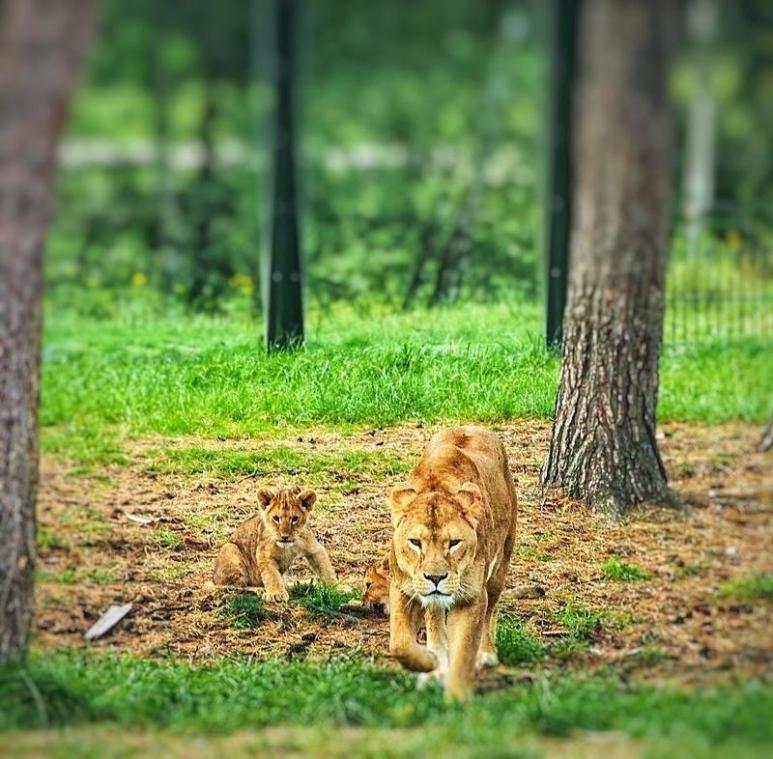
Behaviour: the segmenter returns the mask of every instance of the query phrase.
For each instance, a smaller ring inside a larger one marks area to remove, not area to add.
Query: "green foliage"
[[[515,665],[532,662],[542,658],[548,653],[547,647],[541,643],[532,631],[528,630],[520,620],[511,615],[503,614],[498,619],[496,634],[496,648],[498,656],[501,662],[508,665]]]
[[[467,747],[500,752],[526,733],[566,735],[573,730],[616,730],[648,740],[666,738],[683,749],[707,741],[714,746],[759,747],[773,743],[773,729],[769,717],[773,704],[773,688],[768,684],[748,680],[729,688],[706,688],[693,692],[624,683],[611,676],[544,678],[527,687],[519,686],[479,698],[464,707],[446,704],[438,689],[417,690],[412,677],[392,669],[377,668],[353,659],[336,659],[325,663],[233,660],[199,668],[180,662],[91,655],[76,651],[32,656],[26,668],[0,670],[0,729],[50,727],[99,722],[123,727],[190,730],[200,733],[224,733],[273,725],[317,727],[344,725],[384,730],[392,728],[411,731],[410,744],[424,748],[424,755],[433,748]]]
[[[612,557],[601,563],[601,568],[606,579],[628,582],[643,580],[647,578],[646,572],[636,565],[627,563],[616,557]]]
[[[291,598],[315,617],[336,616],[342,606],[357,598],[361,595],[359,590],[343,590],[334,585],[313,581],[312,582],[296,584],[291,591]]]
[[[218,618],[235,628],[246,629],[258,627],[266,619],[267,615],[261,595],[254,593],[244,593],[228,597],[219,609],[217,614]]]
[[[741,601],[765,600],[769,601],[773,600],[773,573],[761,573],[759,574],[735,579],[724,583],[720,588],[720,594]]]

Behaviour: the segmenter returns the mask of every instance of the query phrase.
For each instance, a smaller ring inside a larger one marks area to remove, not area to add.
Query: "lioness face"
[[[373,611],[381,611],[385,614],[389,614],[389,572],[388,559],[383,559],[371,563],[366,570],[364,580],[364,591],[362,601],[363,606]]]
[[[293,545],[299,532],[304,528],[308,521],[309,515],[316,500],[316,494],[312,491],[302,491],[298,486],[292,488],[276,490],[262,489],[258,492],[258,498],[267,535],[271,538],[281,547],[289,547]]]
[[[393,542],[398,567],[409,578],[402,591],[418,599],[423,606],[436,605],[446,608],[467,597],[471,590],[465,583],[466,572],[474,560],[477,544],[475,509],[470,509],[473,498],[481,495],[474,486],[477,493],[474,497],[469,491],[453,496],[436,492],[414,497],[407,506],[404,502],[410,495],[394,493],[392,502],[395,527]]]

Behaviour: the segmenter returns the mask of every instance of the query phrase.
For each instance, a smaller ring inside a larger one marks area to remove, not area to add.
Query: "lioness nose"
[[[425,578],[434,583],[435,586],[438,586],[441,581],[445,579],[448,575],[447,572],[441,575],[436,575],[424,574]]]

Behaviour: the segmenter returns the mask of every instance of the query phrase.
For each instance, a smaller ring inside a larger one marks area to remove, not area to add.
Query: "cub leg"
[[[285,587],[283,578],[276,563],[272,560],[268,559],[264,559],[259,562],[259,569],[264,587],[264,598],[268,601],[285,601],[289,600],[289,593]]]
[[[432,605],[425,609],[425,621],[427,636],[427,649],[436,655],[438,662],[438,674],[443,675],[447,672],[449,663],[448,642],[446,615],[446,611],[444,608]]]
[[[314,572],[323,582],[330,583],[335,583],[337,579],[328,554],[324,547],[317,541],[315,540],[309,544],[307,551],[307,558]]]
[[[479,649],[487,608],[487,595],[485,589],[480,598],[464,606],[452,608],[448,615],[448,630],[450,645],[450,656],[449,671],[446,680],[446,696],[452,699],[466,700],[471,693],[475,675],[476,653]]]
[[[250,577],[248,565],[242,553],[235,543],[227,542],[220,550],[216,559],[213,575],[213,582],[217,585],[250,586]]]
[[[394,581],[390,586],[390,654],[396,658],[406,669],[416,672],[430,672],[438,667],[438,661],[435,655],[424,646],[419,645],[415,640],[422,621],[421,609],[418,603],[414,602],[401,591]]]

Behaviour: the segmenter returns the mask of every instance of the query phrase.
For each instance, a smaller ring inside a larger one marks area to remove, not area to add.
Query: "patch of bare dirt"
[[[575,668],[612,664],[639,677],[675,677],[682,681],[720,675],[767,676],[773,661],[772,613],[769,600],[737,601],[717,593],[722,582],[773,570],[773,478],[770,455],[754,451],[762,430],[752,425],[663,425],[661,445],[674,488],[686,504],[685,510],[641,509],[620,524],[570,501],[554,500],[540,505],[539,470],[548,448],[549,426],[543,422],[519,422],[499,426],[519,487],[519,550],[514,558],[501,609],[517,615],[548,641],[565,634],[553,615],[567,602],[578,602],[604,612],[609,622],[594,638],[586,651],[550,665]],[[206,589],[217,547],[237,524],[255,512],[255,489],[272,479],[215,479],[202,476],[164,475],[148,471],[142,452],[159,441],[138,444],[129,466],[106,468],[97,478],[72,476],[67,462],[43,458],[38,516],[42,530],[36,647],[83,646],[83,633],[110,604],[133,601],[133,613],[99,647],[145,655],[171,653],[195,662],[235,653],[266,657],[321,656],[355,650],[378,659],[387,653],[387,619],[352,615],[314,619],[298,607],[271,607],[269,617],[258,629],[238,630],[221,621],[217,611],[229,591]],[[334,483],[317,489],[320,498],[314,514],[317,534],[328,549],[342,583],[359,588],[365,565],[383,551],[391,534],[385,495],[398,477],[372,481],[361,475],[356,486],[342,496]],[[433,431],[418,426],[347,434],[319,433],[269,443],[324,450],[387,450],[412,463]],[[605,579],[600,564],[612,556],[644,569],[648,578],[633,583]],[[308,578],[308,567],[298,566],[295,578]],[[264,442],[238,441],[239,447],[260,447]],[[207,441],[207,446],[234,446],[238,443]]]

